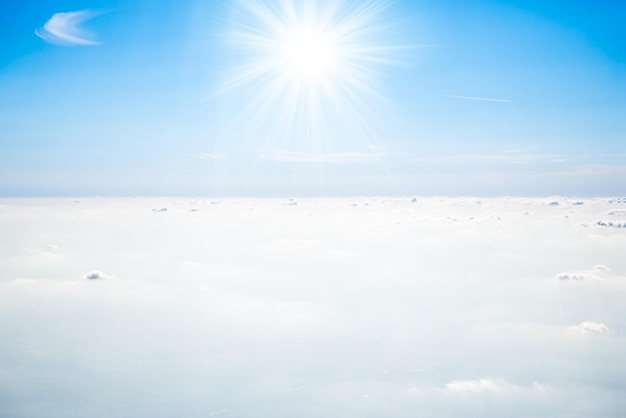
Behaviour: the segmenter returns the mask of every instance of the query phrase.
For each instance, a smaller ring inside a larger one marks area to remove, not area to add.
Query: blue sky
[[[266,50],[241,43],[248,30],[268,31],[248,10],[254,1],[58,1],[4,2],[0,7],[0,40],[0,196],[175,195],[553,195],[610,195],[626,193],[625,86],[626,6],[618,2],[558,1],[395,1],[386,3],[353,33],[360,46],[376,53],[357,62],[336,53],[352,69],[357,68],[365,86],[350,85],[350,94],[334,89],[341,107],[333,108],[315,81],[308,94],[321,98],[317,116],[297,97],[288,102],[274,88],[273,72],[232,87],[232,80],[243,66],[267,62]],[[339,22],[358,8],[362,1],[317,2],[320,12],[340,2]],[[46,32],[57,13],[72,13],[73,20]],[[260,1],[275,16],[283,16],[279,2]],[[304,15],[298,1],[286,1]],[[288,86],[283,96],[294,95]]]

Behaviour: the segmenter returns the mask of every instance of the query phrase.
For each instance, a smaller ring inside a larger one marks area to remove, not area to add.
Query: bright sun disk
[[[252,94],[252,99],[241,113],[246,115],[246,129],[251,137],[263,137],[266,146],[313,152],[327,151],[331,142],[344,147],[351,140],[369,147],[374,134],[370,127],[372,100],[378,100],[377,83],[380,68],[389,64],[395,47],[388,45],[394,34],[387,30],[392,26],[385,22],[387,5],[392,0],[233,0],[235,21],[229,36],[241,59],[240,65],[233,67],[224,89],[245,86]]]
[[[299,30],[289,34],[285,44],[284,53],[284,57],[286,64],[291,72],[296,76],[309,78],[312,77],[323,76],[331,71],[337,54],[336,48],[329,36],[320,30]]]

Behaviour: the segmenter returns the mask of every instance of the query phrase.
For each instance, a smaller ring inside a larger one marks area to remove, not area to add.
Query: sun
[[[288,37],[284,41],[283,58],[286,66],[293,77],[298,78],[312,79],[330,75],[337,64],[339,51],[329,34],[320,29],[306,29],[296,30]]]
[[[389,55],[397,48],[386,43],[392,37],[387,33],[392,26],[384,19],[388,0],[239,0],[234,2],[233,21],[228,34],[229,40],[241,63],[233,68],[225,84],[224,91],[240,88],[242,93],[253,97],[247,109],[254,136],[262,135],[269,146],[308,151],[321,150],[328,145],[349,137],[358,136],[365,139],[372,136],[368,123],[368,104],[377,93],[376,87],[380,68],[393,62]]]

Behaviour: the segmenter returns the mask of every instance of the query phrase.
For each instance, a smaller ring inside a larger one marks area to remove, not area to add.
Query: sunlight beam
[[[373,119],[369,106],[373,98],[380,98],[376,85],[380,67],[394,63],[392,53],[399,47],[388,44],[390,25],[384,21],[387,0],[330,0],[322,2],[311,2],[300,0],[238,0],[236,4],[234,23],[228,36],[242,62],[229,73],[224,89],[244,88],[254,96],[246,111],[248,121],[256,121],[251,128],[255,136],[263,136],[267,147],[279,146],[297,151],[318,152],[341,148],[347,138],[359,137],[363,146],[371,143],[373,135],[367,121]]]

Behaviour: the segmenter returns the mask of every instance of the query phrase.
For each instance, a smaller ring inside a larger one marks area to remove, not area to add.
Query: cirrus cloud
[[[42,27],[35,30],[35,34],[46,42],[53,44],[67,46],[78,45],[82,46],[97,45],[100,43],[93,40],[81,29],[80,25],[84,22],[94,17],[98,14],[89,10],[80,10],[78,11],[55,13]]]

